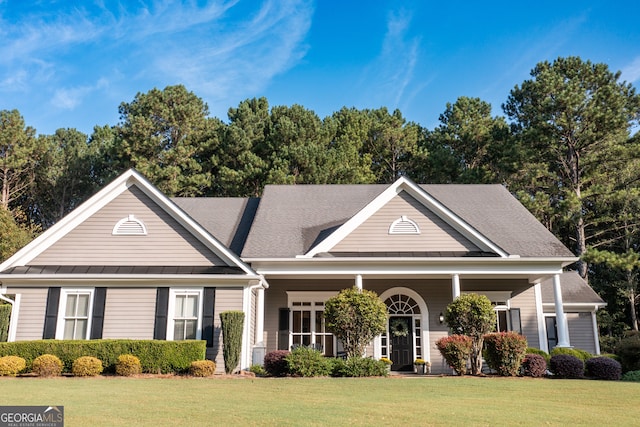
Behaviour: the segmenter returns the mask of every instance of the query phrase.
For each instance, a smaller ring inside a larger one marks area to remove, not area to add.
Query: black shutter
[[[92,317],[90,339],[101,339],[103,330],[104,316],[107,288],[105,287],[99,287],[94,290],[93,312]]]
[[[215,287],[204,287],[203,304],[202,339],[207,341],[206,347],[213,347],[214,329],[215,298]]]
[[[61,288],[59,287],[50,287],[48,291],[46,307],[45,318],[43,333],[43,339],[55,339],[57,320],[58,310],[60,298]]]
[[[156,310],[154,330],[154,339],[162,340],[166,340],[167,330],[167,320],[169,297],[169,288],[165,287],[161,288],[157,288],[156,306]]]
[[[289,318],[290,308],[279,308],[278,337],[278,350],[289,350]]]

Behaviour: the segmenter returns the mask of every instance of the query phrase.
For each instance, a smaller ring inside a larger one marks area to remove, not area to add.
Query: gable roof
[[[465,233],[502,256],[539,257],[574,257],[571,252],[501,185],[438,184],[434,185],[416,185],[404,177],[390,185],[379,184],[367,185],[270,185],[266,186],[249,236],[242,252],[243,258],[291,258],[302,255],[313,256],[321,253],[341,239],[385,203],[389,195],[395,195],[399,191],[409,191],[449,223],[456,223]]]
[[[560,279],[563,303],[564,305],[591,304],[601,306],[606,305],[605,301],[599,296],[577,272],[573,271],[568,271],[560,274]],[[549,278],[541,282],[541,295],[543,304],[554,304],[555,300],[553,286],[553,278]]]
[[[251,275],[256,275],[243,261],[182,210],[135,170],[131,169],[121,175],[65,217],[11,257],[0,265],[0,272],[6,273],[8,271],[24,274],[24,269],[17,269],[13,267],[24,267],[80,224],[89,218],[116,198],[134,186],[141,191],[189,232],[220,258],[231,267],[237,268],[239,272]]]

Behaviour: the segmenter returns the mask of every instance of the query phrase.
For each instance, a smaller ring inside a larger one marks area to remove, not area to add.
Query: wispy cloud
[[[56,89],[53,97],[50,102],[50,105],[55,108],[67,110],[72,110],[82,103],[83,99],[93,93],[97,90],[106,88],[108,85],[108,80],[104,78],[100,78],[95,85],[87,86],[80,86]]]
[[[640,57],[636,57],[632,62],[623,67],[621,71],[621,75],[622,79],[628,82],[633,83],[640,80]]]
[[[395,108],[399,108],[408,103],[425,85],[420,85],[416,87],[413,81],[415,71],[420,53],[420,37],[410,36],[410,30],[412,18],[411,14],[405,10],[389,12],[385,35],[381,48],[380,54],[366,70],[365,75],[367,90],[376,91],[379,95],[381,105],[389,105]]]

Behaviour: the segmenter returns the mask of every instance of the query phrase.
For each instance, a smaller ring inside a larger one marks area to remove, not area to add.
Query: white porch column
[[[557,327],[558,339],[557,347],[570,347],[567,318],[563,310],[563,303],[560,280],[560,274],[555,274],[553,280],[553,284],[555,304],[556,323]]]
[[[454,300],[460,296],[460,282],[459,275],[455,273],[452,277],[452,296]]]
[[[355,284],[356,288],[360,291],[362,291],[363,287],[362,280],[362,275],[357,274],[355,278]]]
[[[264,287],[257,288],[256,303],[255,336],[254,341],[256,346],[264,347],[264,339]]]

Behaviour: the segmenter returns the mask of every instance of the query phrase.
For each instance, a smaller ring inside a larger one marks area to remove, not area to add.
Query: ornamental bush
[[[451,335],[440,339],[436,342],[436,346],[445,360],[454,370],[459,375],[464,375],[466,372],[466,367],[472,348],[472,342],[471,338],[465,335]]]
[[[286,359],[289,373],[294,376],[307,377],[327,376],[331,373],[333,366],[331,359],[325,358],[321,352],[312,348],[304,346],[300,346],[293,349],[290,354],[286,356]]]
[[[82,356],[77,359],[73,362],[72,369],[73,375],[78,376],[97,376],[103,372],[103,366],[102,361],[94,357],[90,356]]]
[[[582,360],[575,356],[567,354],[559,354],[551,357],[550,361],[549,370],[558,378],[584,378],[584,364]]]
[[[281,377],[286,376],[289,372],[288,368],[288,364],[286,358],[291,352],[287,350],[276,350],[266,354],[264,360],[264,368],[267,374],[271,376],[277,377]]]
[[[532,347],[528,347],[526,351],[526,354],[536,354],[541,356],[544,358],[547,365],[549,364],[550,357],[549,353],[548,353],[543,350],[536,348]]]
[[[520,367],[525,356],[527,347],[527,341],[525,337],[515,332],[499,332],[485,335],[484,338],[485,347],[484,356],[488,366],[502,376],[515,376],[519,373]]]
[[[190,366],[189,371],[189,375],[197,377],[208,377],[214,375],[216,369],[216,365],[214,361],[210,360],[200,360],[196,361],[193,361]]]
[[[523,375],[538,378],[544,377],[546,375],[547,365],[546,359],[542,355],[536,354],[526,354],[524,359],[522,363],[522,367]]]
[[[619,356],[623,371],[635,371],[640,370],[640,335],[632,335],[624,338],[619,342],[615,349],[615,353]]]
[[[54,355],[48,354],[44,354],[34,359],[31,369],[32,373],[38,376],[45,377],[58,376],[62,374],[63,364],[59,358]]]
[[[225,366],[225,372],[229,374],[233,373],[236,369],[239,363],[242,347],[242,338],[244,326],[244,320],[245,314],[241,311],[228,311],[220,313],[222,330],[223,346],[223,355]]]
[[[622,377],[622,381],[640,382],[640,370],[635,370],[637,371],[630,371],[625,373]]]
[[[333,363],[333,368],[331,375],[335,377],[363,377],[386,376],[388,372],[387,368],[388,364],[381,360],[376,360],[371,358],[353,357],[345,360],[341,359],[335,359]]]
[[[0,358],[0,376],[15,376],[26,368],[26,362],[23,358],[16,356],[5,356]]]
[[[585,369],[587,376],[595,379],[606,380],[620,380],[622,375],[622,368],[620,363],[613,359],[608,357],[595,357],[586,361],[585,365]]]
[[[115,371],[117,375],[122,376],[131,376],[136,375],[141,373],[141,366],[139,358],[135,356],[130,354],[120,355],[117,360]]]
[[[584,350],[575,348],[559,347],[554,347],[550,353],[551,356],[560,355],[570,355],[578,358],[583,362],[595,356]]]

